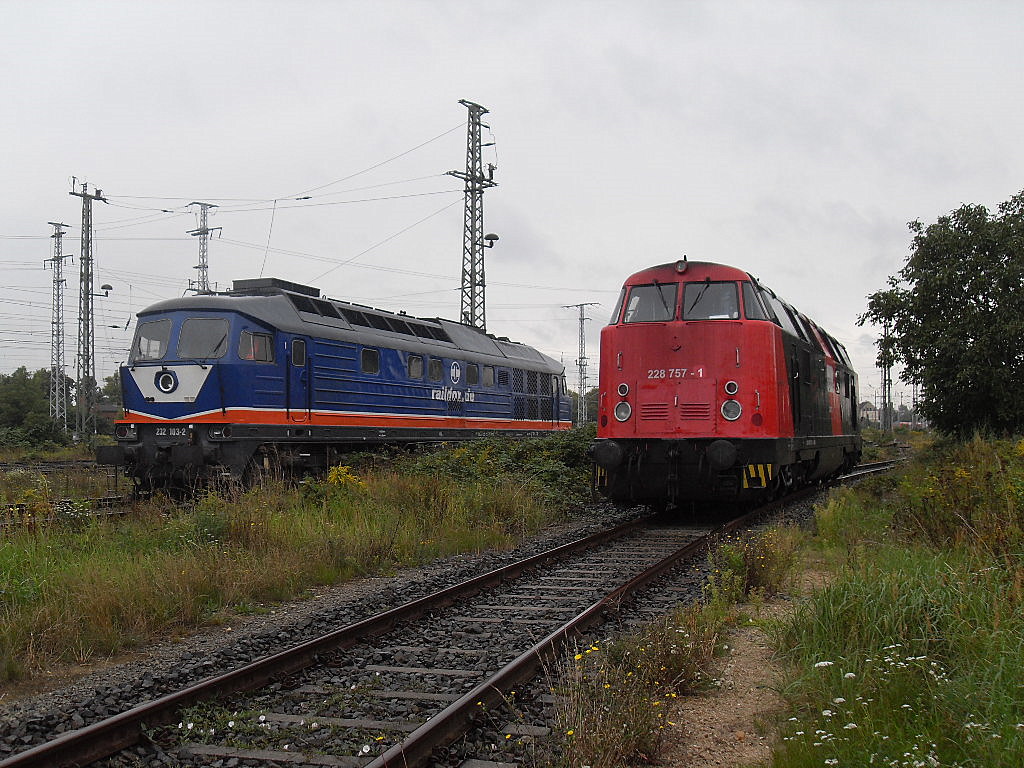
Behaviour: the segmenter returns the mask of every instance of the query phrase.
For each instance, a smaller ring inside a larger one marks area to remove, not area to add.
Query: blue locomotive
[[[193,484],[212,476],[228,474],[238,478],[255,468],[277,466],[302,470],[324,469],[353,447],[387,443],[414,443],[464,440],[498,432],[515,435],[532,435],[571,428],[571,409],[562,364],[532,348],[458,322],[414,317],[321,297],[318,289],[274,278],[235,281],[231,292],[187,297],[160,302],[140,312],[128,362],[119,369],[126,416],[115,423],[116,445],[98,449],[97,463],[120,466],[142,488]]]

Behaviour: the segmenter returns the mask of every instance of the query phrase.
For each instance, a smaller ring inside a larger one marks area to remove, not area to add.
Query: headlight
[[[729,421],[734,421],[740,418],[742,411],[742,407],[738,401],[734,400],[727,400],[722,404],[721,411],[724,418]]]
[[[738,392],[739,386],[736,381],[730,380],[725,383],[724,388],[727,395],[733,396]]]
[[[115,427],[115,437],[120,440],[133,440],[137,438],[137,432],[136,427],[133,423],[128,425],[120,424]]]
[[[621,422],[627,421],[631,417],[632,408],[628,402],[619,402],[614,409],[614,415],[617,420]]]
[[[165,394],[169,394],[175,391],[178,386],[178,380],[176,374],[172,371],[164,370],[156,374],[154,381],[156,388]]]
[[[629,394],[629,387],[627,383],[620,383],[617,388],[617,391],[620,397],[625,397]]]

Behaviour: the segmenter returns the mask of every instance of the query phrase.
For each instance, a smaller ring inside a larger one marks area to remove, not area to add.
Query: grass
[[[907,766],[1018,766],[1024,762],[1024,551],[1021,529],[1024,513],[1024,441],[988,440],[979,437],[966,443],[937,443],[898,475],[834,493],[829,503],[818,511],[819,542],[824,559],[838,564],[831,584],[804,602],[790,623],[778,631],[778,642],[794,672],[786,693],[793,709],[772,764],[776,766],[866,765]]]
[[[83,662],[200,625],[232,605],[250,613],[254,603],[289,599],[316,585],[335,584],[358,575],[385,573],[401,566],[420,564],[453,553],[507,547],[565,513],[565,504],[554,499],[538,474],[499,470],[469,481],[454,477],[450,468],[481,454],[457,448],[442,456],[399,458],[357,473],[337,467],[329,478],[292,487],[273,481],[244,492],[211,493],[184,509],[157,500],[139,504],[129,518],[85,521],[69,526],[14,530],[0,545],[0,681],[15,679],[58,662]],[[505,465],[504,453],[519,455],[521,445],[490,442],[490,458]],[[554,473],[555,452],[546,455],[540,467]]]
[[[25,504],[37,517],[44,518],[54,515],[57,501],[72,500],[85,500],[102,497],[112,492],[112,482],[106,471],[90,467],[74,467],[58,473],[46,473],[24,468],[0,470],[0,505]]]
[[[778,529],[747,537],[729,537],[709,554],[711,576],[706,585],[704,601],[677,609],[664,619],[607,644],[575,649],[555,670],[555,715],[560,731],[550,754],[539,761],[543,765],[564,768],[586,765],[595,768],[611,768],[655,762],[667,729],[679,725],[671,720],[672,702],[678,697],[714,684],[708,670],[715,654],[726,649],[720,639],[725,629],[740,619],[735,603],[775,593],[787,583],[794,571],[799,534],[790,529]]]
[[[834,571],[827,585],[802,601],[790,619],[765,623],[789,675],[782,691],[789,705],[770,764],[778,768],[879,765],[894,768],[930,768],[934,766],[1020,766],[1024,760],[1024,440],[978,438],[964,443],[920,441],[917,457],[898,472],[835,491],[816,511],[816,534],[812,539],[786,529],[751,539],[727,540],[712,554],[707,604],[650,629],[660,644],[646,632],[619,642],[631,652],[615,654],[594,647],[565,662],[560,692],[562,742],[551,766],[641,765],[656,760],[664,725],[654,704],[694,686],[676,688],[659,651],[672,638],[701,636],[680,622],[697,620],[710,641],[680,650],[701,670],[735,615],[735,602],[767,596],[784,584],[808,552]],[[678,679],[697,682],[693,674]]]

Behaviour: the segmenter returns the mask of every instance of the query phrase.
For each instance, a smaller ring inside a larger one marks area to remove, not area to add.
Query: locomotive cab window
[[[300,367],[304,367],[306,364],[306,342],[301,339],[295,339],[292,343],[292,350],[291,361],[293,366]]]
[[[621,291],[610,319],[608,323],[613,325],[618,323],[620,318],[622,308],[626,294],[626,288],[623,288]]]
[[[484,386],[489,387],[493,387],[495,384],[495,377],[494,368],[491,366],[484,366],[482,373],[482,381]]]
[[[407,362],[408,376],[411,379],[422,379],[424,374],[424,364],[423,357],[419,355],[409,355]]]
[[[475,364],[467,364],[466,369],[466,381],[467,385],[475,385],[479,384],[479,367]]]
[[[178,359],[206,359],[223,357],[227,350],[227,342],[229,330],[228,320],[223,318],[193,318],[183,321],[177,348]]]
[[[380,353],[378,349],[364,348],[361,352],[361,372],[368,374],[378,374],[380,370]]]
[[[159,360],[163,358],[167,351],[171,328],[171,319],[165,319],[140,323],[133,344],[129,362],[132,363],[140,361]]]
[[[677,283],[633,286],[630,290],[623,320],[626,323],[649,322],[666,322],[674,319],[677,293]]]
[[[428,365],[428,376],[431,381],[441,381],[443,377],[443,368],[441,359],[437,358],[430,358]]]
[[[698,320],[739,319],[739,303],[736,284],[732,282],[714,282],[706,281],[698,283],[687,283],[684,290],[683,303],[683,320]]]
[[[743,282],[743,298],[745,317],[752,320],[768,320],[769,318],[765,310],[755,292],[752,286],[749,282]]]
[[[240,359],[262,362],[273,362],[273,351],[272,338],[269,334],[255,333],[248,331],[243,331],[239,336],[238,355]]]

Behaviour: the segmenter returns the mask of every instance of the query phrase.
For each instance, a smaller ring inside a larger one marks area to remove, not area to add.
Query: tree
[[[24,366],[7,375],[0,374],[0,426],[11,427],[22,427],[26,420],[35,415],[49,416],[49,372],[44,368],[30,374]]]
[[[25,367],[20,367],[10,374],[0,374],[0,444],[37,446],[49,442],[59,443],[65,440],[62,430],[51,419],[49,411],[49,391],[50,373],[48,369],[41,369],[30,374]]]
[[[1024,191],[1001,205],[993,215],[984,206],[965,204],[928,226],[914,220],[908,225],[913,235],[911,251],[903,270],[887,279],[889,287],[868,296],[868,308],[857,323],[871,322],[888,327],[888,333],[879,340],[879,363],[903,363],[902,381],[920,384],[919,411],[941,432],[967,438],[976,430],[1010,433],[1024,430],[1024,400],[1017,392],[1024,373]]]

